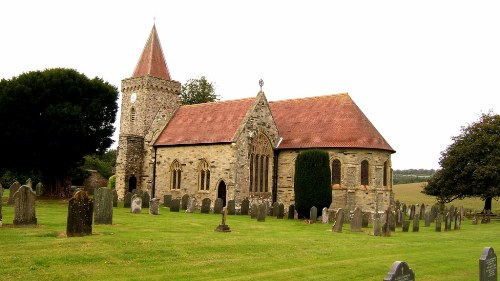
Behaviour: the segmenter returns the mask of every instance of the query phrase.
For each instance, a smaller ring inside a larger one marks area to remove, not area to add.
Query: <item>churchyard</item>
[[[349,223],[344,223],[341,232],[332,231],[333,222],[307,224],[302,220],[278,219],[269,215],[263,221],[240,215],[228,215],[225,221],[232,232],[213,231],[221,224],[222,215],[197,211],[188,214],[181,208],[180,212],[170,212],[169,208],[160,205],[158,215],[149,214],[147,206],[142,204],[142,212],[132,213],[131,209],[138,208],[139,200],[124,209],[123,202],[112,208],[112,224],[92,224],[92,235],[79,237],[67,237],[68,200],[52,200],[36,199],[36,225],[14,225],[14,206],[7,204],[10,190],[5,190],[2,200],[3,225],[0,229],[0,280],[257,280],[384,280],[395,261],[404,261],[413,270],[416,280],[479,280],[479,261],[485,247],[491,247],[498,252],[500,248],[500,223],[496,221],[486,224],[473,225],[470,219],[463,219],[459,230],[444,231],[436,232],[434,223],[427,227],[421,219],[418,232],[403,232],[400,226],[387,237],[370,235],[372,225],[357,232],[352,232]],[[408,205],[429,202],[419,201],[405,201]],[[94,208],[101,203],[94,201]],[[397,200],[398,192],[395,186]]]

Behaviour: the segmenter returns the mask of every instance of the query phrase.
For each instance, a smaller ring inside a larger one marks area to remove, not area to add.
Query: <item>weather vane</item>
[[[264,84],[264,83],[263,79],[260,79],[259,82],[260,87],[260,91],[262,92],[262,88]]]

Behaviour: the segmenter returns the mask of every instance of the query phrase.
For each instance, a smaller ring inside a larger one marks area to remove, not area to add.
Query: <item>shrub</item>
[[[108,188],[115,189],[116,182],[116,178],[115,175],[111,175],[113,176],[109,177],[107,185]]]

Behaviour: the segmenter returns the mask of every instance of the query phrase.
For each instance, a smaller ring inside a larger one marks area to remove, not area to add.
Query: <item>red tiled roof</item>
[[[224,101],[182,106],[177,111],[174,116],[164,129],[157,140],[154,146],[186,145],[191,144],[226,143],[233,141],[236,133],[246,114],[251,106],[254,102],[256,98],[247,98],[238,100]]]
[[[273,116],[278,127],[279,133],[283,139],[279,146],[280,149],[295,148],[326,148],[330,147],[349,148],[367,148],[387,150],[393,152],[392,148],[353,101],[348,94],[337,94],[317,97],[269,102]]]
[[[166,79],[167,80],[171,80],[169,72],[163,52],[161,46],[156,29],[154,24],[151,32],[140,57],[133,74],[132,77],[139,77],[149,75]]]

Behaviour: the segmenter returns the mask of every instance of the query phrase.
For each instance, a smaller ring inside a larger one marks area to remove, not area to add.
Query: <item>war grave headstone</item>
[[[13,197],[14,201],[14,222],[13,220],[14,225],[36,225],[37,221],[35,209],[35,198],[36,196],[31,187],[24,185],[23,184],[16,192]]]
[[[145,191],[141,194],[142,202],[142,206],[140,207],[145,208],[149,208],[149,204],[151,199],[149,193]]]
[[[241,207],[241,215],[249,215],[249,200],[246,198],[242,200]]]
[[[7,203],[9,205],[15,204],[14,203],[14,194],[18,191],[21,186],[21,184],[19,182],[15,181],[9,188],[9,197]]]
[[[362,231],[363,218],[363,214],[360,208],[358,207],[356,207],[353,214],[353,217],[350,223],[350,228],[351,232],[358,232]]]
[[[272,205],[272,216],[277,217],[278,213],[278,207],[279,203],[278,202],[274,202]]]
[[[258,215],[258,209],[259,209],[257,204],[255,202],[253,203],[252,204],[252,208],[251,206],[250,214],[252,219],[256,219]]]
[[[235,215],[236,213],[235,200],[229,200],[227,204],[227,214],[230,215]]]
[[[437,232],[441,232],[442,227],[441,225],[442,221],[442,217],[441,213],[438,213],[436,217],[435,226],[435,231]]]
[[[406,262],[402,261],[395,261],[392,266],[390,270],[384,278],[384,281],[415,281],[415,275],[413,271],[408,265]]]
[[[170,212],[179,212],[180,210],[180,199],[176,198],[177,199],[172,199],[170,203]]]
[[[92,224],[93,206],[93,202],[88,196],[86,191],[81,190],[77,191],[69,201],[68,208],[67,226],[66,233],[68,237],[75,237],[88,235],[92,235]]]
[[[311,223],[315,223],[317,219],[317,208],[314,206],[310,208],[310,219]]]
[[[134,194],[132,197],[131,204],[131,213],[136,214],[140,214],[142,211],[142,197],[139,195],[138,194]]]
[[[187,208],[185,212],[188,213],[194,213],[194,212],[196,208],[196,198],[192,197],[194,198],[189,198],[188,203],[188,204]]]
[[[215,231],[222,232],[231,232],[230,227],[226,224],[227,214],[227,207],[224,207],[222,211],[222,220],[220,225],[215,228]]]
[[[281,202],[278,206],[278,212],[277,219],[283,219],[284,217],[284,206]]]
[[[336,219],[333,225],[332,230],[332,231],[340,233],[342,232],[342,229],[344,221],[344,213],[342,209],[339,209],[337,212]]]
[[[498,271],[497,266],[497,257],[492,247],[485,247],[479,260],[480,281],[497,281],[498,275],[497,276]]]
[[[201,213],[209,214],[210,212],[211,199],[209,198],[205,198],[202,200]]]
[[[214,207],[214,214],[221,214],[222,212],[223,206],[223,202],[222,198],[218,198],[215,200]]]
[[[327,224],[329,221],[329,214],[327,206],[326,208],[325,206],[322,210],[322,222],[323,224]]]
[[[149,214],[154,215],[159,215],[160,213],[159,209],[160,203],[160,199],[158,198],[153,198],[150,200],[149,207]]]
[[[130,208],[131,206],[131,202],[133,194],[134,193],[128,192],[127,192],[124,197],[124,208]]]
[[[417,214],[416,213],[413,219],[413,232],[419,232],[419,215]]]
[[[165,207],[170,207],[170,204],[172,200],[172,195],[164,195],[164,203],[163,203]]]
[[[118,194],[116,190],[117,189],[113,189],[113,207],[117,207],[118,205]]]
[[[258,206],[258,208],[257,221],[262,222],[264,222],[266,218],[267,212],[266,204],[262,203]]]
[[[288,219],[292,219],[293,221],[295,212],[295,206],[292,204],[293,205],[289,205],[288,210]]]
[[[187,210],[187,206],[189,201],[189,196],[190,195],[186,194],[182,196],[181,201],[181,210]]]
[[[95,189],[94,194],[94,224],[112,224],[113,212],[113,191],[108,188],[103,187]]]

